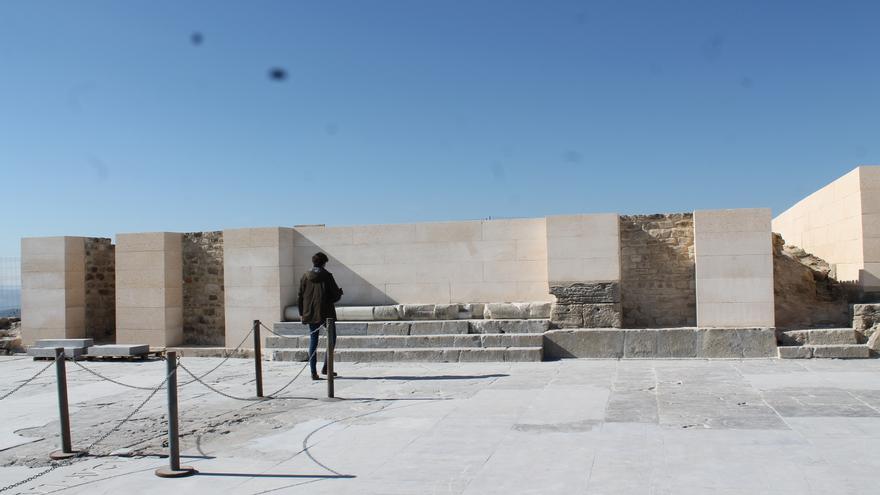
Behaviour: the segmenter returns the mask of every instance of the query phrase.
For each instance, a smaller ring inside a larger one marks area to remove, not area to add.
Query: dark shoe
[[[321,379],[317,373],[312,373],[311,377],[313,381],[317,381]]]

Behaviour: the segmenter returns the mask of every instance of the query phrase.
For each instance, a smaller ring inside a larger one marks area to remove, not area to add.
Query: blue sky
[[[110,236],[117,232],[206,230],[233,227],[325,223],[329,225],[532,216],[584,212],[650,213],[713,208],[767,206],[777,212],[859,164],[880,164],[880,1],[599,1],[595,2],[387,1],[234,2],[156,1],[3,1],[0,5],[0,256],[17,256],[21,236],[62,235]],[[285,82],[271,81],[267,72],[276,65],[288,71]],[[204,35],[200,46],[190,42],[194,31]]]

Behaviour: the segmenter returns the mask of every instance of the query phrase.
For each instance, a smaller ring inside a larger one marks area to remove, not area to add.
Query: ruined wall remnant
[[[94,339],[98,343],[111,343],[115,341],[116,319],[115,262],[115,247],[109,238],[85,238],[85,337]]]
[[[858,289],[854,284],[842,284],[830,276],[831,267],[823,260],[795,246],[787,245],[781,235],[773,233],[775,310],[776,326],[782,328],[850,327],[849,302],[853,300]]]
[[[624,327],[647,328],[689,326],[696,326],[696,300],[693,215],[689,213],[620,216],[621,300]]]
[[[562,285],[551,285],[549,292],[558,298],[552,307],[551,320],[554,326],[565,328],[621,328],[620,289],[619,283],[615,281],[603,282],[573,283]]]
[[[183,329],[184,345],[214,345],[221,346],[225,344],[224,272],[223,263],[223,231],[185,233],[182,238],[183,248]]]

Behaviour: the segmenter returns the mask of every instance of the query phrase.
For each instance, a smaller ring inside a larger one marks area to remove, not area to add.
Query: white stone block
[[[440,242],[463,241],[477,241],[482,240],[482,223],[479,221],[467,221],[463,222],[417,223],[415,233],[417,242]]]

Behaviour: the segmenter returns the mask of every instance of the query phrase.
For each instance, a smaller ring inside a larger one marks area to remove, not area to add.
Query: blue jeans
[[[312,323],[308,324],[310,332],[309,334],[310,338],[309,345],[309,363],[312,375],[317,374],[316,364],[317,362],[316,355],[319,339],[320,327],[324,325],[324,321],[316,324]],[[327,357],[325,354],[323,366],[323,369],[326,370],[327,362]],[[333,344],[335,348],[336,336],[334,334]]]

